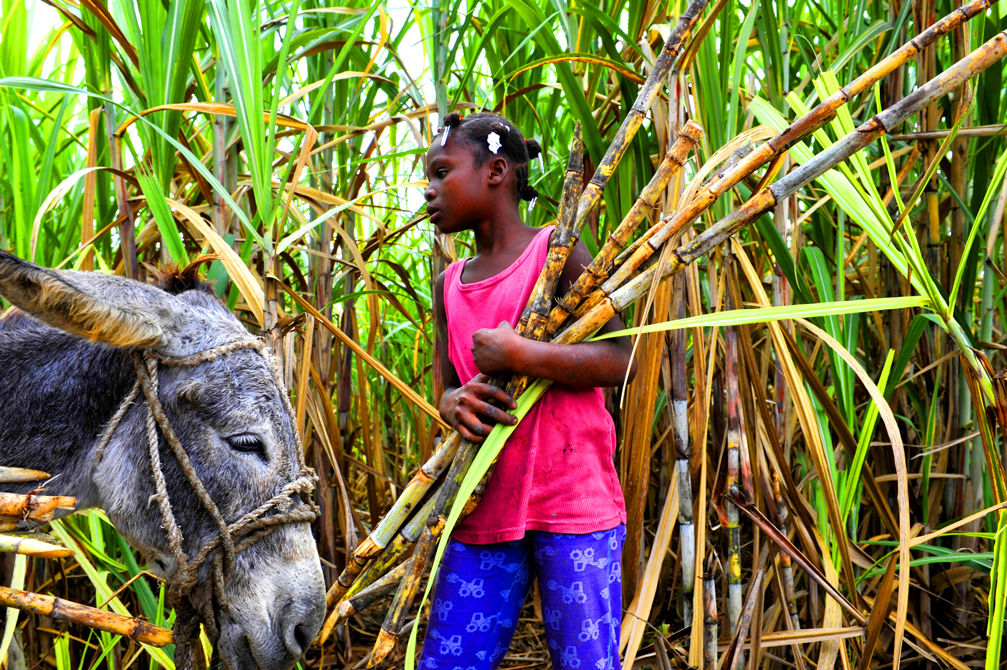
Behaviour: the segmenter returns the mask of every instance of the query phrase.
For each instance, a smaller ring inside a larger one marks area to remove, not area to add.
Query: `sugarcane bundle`
[[[576,199],[576,189],[564,188],[559,220],[547,262],[518,330],[524,335],[563,344],[583,342],[615,315],[646,294],[658,282],[677,274],[780,201],[892,129],[913,114],[1003,57],[1007,50],[1007,39],[1003,32],[898,103],[885,110],[798,169],[754,194],[743,206],[676,249],[663,248],[726,191],[772,159],[777,161],[766,171],[774,175],[783,152],[833,117],[837,109],[944,34],[990,7],[989,0],[976,0],[947,16],[780,133],[703,186],[694,198],[645,234],[620,264],[615,261],[667,183],[660,184],[659,174],[676,172],[698,135],[698,126],[685,126],[664,163],[627,217],[571,291],[546,314],[565,258],[600,199],[600,193],[640,123],[630,114],[588,188]],[[406,568],[395,569],[404,576],[372,654],[371,664],[379,662],[393,648],[428,561],[477,447],[452,436],[443,443],[432,459],[437,467],[425,467],[409,487],[410,497],[394,507],[356,553],[347,573],[336,582],[330,595],[333,605],[352,587],[355,594],[363,594],[368,585],[382,578],[395,562],[381,559],[382,570],[367,570],[368,579],[354,585],[354,577],[388,545],[400,525],[424,498],[450,459],[451,463],[445,482],[409,524],[413,528],[425,522],[419,543]],[[511,379],[507,387],[516,397],[529,384],[527,379]],[[659,61],[651,75],[665,76],[671,63]],[[693,24],[703,3],[696,2],[689,7]],[[577,175],[576,146],[568,177]],[[390,578],[368,593],[389,588]],[[633,109],[647,109],[652,99],[643,106],[639,98]],[[342,609],[344,614],[359,609],[352,603]],[[577,320],[566,328],[562,327],[572,314]],[[651,96],[650,79],[641,92]],[[478,501],[477,496],[466,504],[470,510]],[[327,624],[323,635],[333,628]]]

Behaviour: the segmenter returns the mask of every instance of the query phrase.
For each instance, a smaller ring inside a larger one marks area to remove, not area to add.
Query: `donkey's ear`
[[[22,310],[51,325],[82,337],[120,347],[160,348],[167,343],[171,331],[176,328],[187,310],[185,305],[167,293],[133,280],[98,273],[47,269],[24,261],[0,250],[0,294]]]

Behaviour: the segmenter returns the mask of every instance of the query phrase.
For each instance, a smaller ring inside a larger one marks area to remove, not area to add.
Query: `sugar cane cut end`
[[[372,652],[371,657],[368,663],[368,668],[375,667],[385,659],[393,650],[397,644],[399,636],[386,630],[383,626],[379,633]]]
[[[698,143],[703,132],[702,126],[690,119],[686,123],[679,132],[679,134],[689,139],[694,143]]]
[[[36,481],[50,478],[50,474],[41,471],[12,467],[0,466],[0,483],[14,483],[21,482]]]

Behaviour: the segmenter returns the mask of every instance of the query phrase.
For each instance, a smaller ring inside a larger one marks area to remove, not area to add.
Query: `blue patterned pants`
[[[467,544],[452,540],[445,553],[431,599],[431,610],[423,651],[417,667],[423,670],[495,670],[506,654],[534,574],[540,585],[546,637],[553,665],[555,669],[616,670],[620,667],[618,650],[621,619],[621,555],[626,529],[621,525],[610,530],[581,535],[528,531],[522,540],[484,545]]]

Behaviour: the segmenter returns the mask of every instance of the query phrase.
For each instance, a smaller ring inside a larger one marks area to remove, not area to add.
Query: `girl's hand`
[[[439,407],[442,417],[456,429],[465,440],[480,444],[491,431],[495,423],[513,425],[517,423],[517,418],[493,405],[488,400],[495,400],[512,409],[516,408],[516,404],[511,396],[501,389],[488,383],[489,377],[484,374],[479,374],[460,388],[450,389],[444,393]],[[485,423],[483,419],[491,420],[490,424]]]
[[[473,344],[472,351],[475,363],[482,373],[490,375],[513,371],[515,367],[514,363],[516,355],[522,344],[528,341],[517,334],[508,321],[502,321],[496,328],[478,330],[473,335]]]

